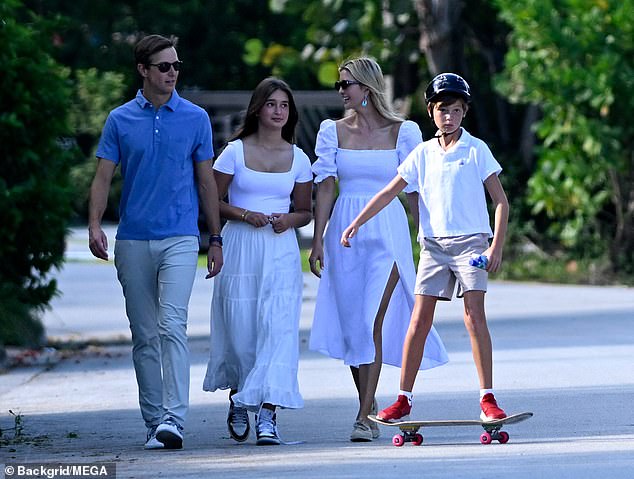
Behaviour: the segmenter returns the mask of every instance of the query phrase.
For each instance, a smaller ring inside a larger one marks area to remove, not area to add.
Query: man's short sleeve
[[[119,164],[121,156],[118,131],[117,132],[116,122],[112,111],[107,118],[100,138],[96,152],[96,157],[106,159],[118,164]]]
[[[201,109],[201,119],[199,120],[198,135],[196,145],[192,154],[193,160],[196,162],[200,162],[212,159],[214,155],[213,142],[213,137],[211,121],[206,111]]]

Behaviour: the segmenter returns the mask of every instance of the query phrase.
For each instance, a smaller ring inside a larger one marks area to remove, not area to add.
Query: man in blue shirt
[[[96,174],[91,186],[89,214],[89,247],[95,257],[108,261],[108,241],[101,225],[115,168],[120,165],[123,183],[120,205],[120,217],[115,246],[115,265],[122,288],[133,341],[133,359],[139,391],[140,409],[147,428],[146,449],[181,449],[183,440],[183,427],[189,403],[189,352],[186,333],[188,305],[196,272],[198,251],[198,211],[201,204],[211,234],[208,255],[208,278],[216,276],[223,264],[217,189],[212,170],[212,132],[209,117],[203,109],[180,97],[175,89],[181,65],[173,41],[158,35],[151,35],[142,39],[135,47],[136,68],[143,81],[143,87],[134,99],[113,110],[107,118],[96,154],[98,161]]]

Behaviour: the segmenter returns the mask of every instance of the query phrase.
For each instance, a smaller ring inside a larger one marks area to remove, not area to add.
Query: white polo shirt
[[[485,188],[483,183],[491,174],[498,174],[503,170],[485,143],[463,129],[459,141],[447,151],[443,150],[437,138],[433,138],[418,145],[398,168],[399,175],[410,185],[417,185],[419,193],[419,240],[424,237],[449,237],[482,233],[493,236],[487,208]]]

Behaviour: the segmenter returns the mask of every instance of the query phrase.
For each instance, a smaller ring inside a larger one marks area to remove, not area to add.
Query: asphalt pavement
[[[185,431],[185,449],[178,451],[144,451],[142,446],[146,432],[138,409],[137,394],[122,296],[112,264],[90,259],[83,230],[77,230],[69,239],[67,264],[55,275],[62,293],[43,317],[51,341],[83,347],[50,351],[49,364],[14,367],[0,375],[0,463],[115,463],[118,478],[204,478],[208,477],[343,478],[423,477],[430,478],[485,478],[498,475],[513,478],[634,478],[634,288],[575,286],[491,281],[486,305],[494,346],[496,396],[507,412],[533,411],[533,419],[505,428],[511,437],[508,444],[480,445],[478,427],[442,427],[423,430],[423,446],[392,447],[393,428],[382,428],[382,437],[370,443],[350,443],[348,438],[356,412],[355,392],[348,369],[340,362],[307,350],[318,279],[304,274],[304,298],[300,328],[299,382],[305,402],[304,409],[278,411],[279,430],[284,440],[301,444],[257,448],[254,437],[240,445],[229,439],[226,429],[227,392],[206,393],[201,390],[208,356],[209,310],[213,281],[205,280],[203,270],[198,274],[191,299],[189,329],[192,354],[190,412]],[[436,326],[448,349],[450,361],[447,365],[420,373],[415,388],[413,419],[471,419],[478,415],[477,379],[467,334],[462,323],[461,301],[455,300],[437,307]],[[399,369],[385,366],[377,392],[380,408],[392,403],[398,387]],[[16,416],[22,431],[15,438]]]

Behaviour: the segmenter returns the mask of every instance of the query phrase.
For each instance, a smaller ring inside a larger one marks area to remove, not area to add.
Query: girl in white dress
[[[344,248],[338,243],[342,232],[364,207],[366,203],[392,179],[398,166],[422,139],[421,131],[415,123],[403,120],[392,111],[386,99],[384,79],[379,65],[371,58],[358,58],[346,62],[339,68],[340,80],[335,84],[351,114],[338,121],[326,120],[321,124],[316,143],[317,160],[312,167],[318,189],[316,198],[314,235],[310,261],[311,271],[321,278],[318,292],[309,348],[344,361],[350,367],[359,395],[359,407],[350,438],[354,441],[370,441],[379,435],[378,427],[367,419],[367,414],[377,414],[375,395],[382,363],[400,366],[404,340],[414,302],[415,271],[406,212],[397,198],[366,225],[364,235],[355,239],[354,248]],[[448,361],[444,345],[433,329],[426,343],[421,369],[433,368]],[[407,196],[413,218],[418,219],[417,193],[411,188]],[[335,183],[337,179],[339,194],[335,203]]]
[[[312,177],[309,160],[303,151],[293,144],[298,115],[291,90],[284,81],[268,77],[256,87],[252,96],[243,126],[214,163],[214,172],[220,197],[228,193],[229,203],[221,202],[220,215],[228,220],[223,230],[225,262],[222,271],[215,279],[211,311],[211,344],[210,357],[203,386],[204,390],[230,389],[230,406],[227,421],[230,434],[237,441],[246,441],[250,430],[248,409],[256,413],[257,445],[279,445],[275,408],[299,408],[303,406],[297,379],[299,347],[298,336],[303,284],[299,249],[294,228],[304,226],[311,220],[311,199]],[[293,212],[289,212],[292,197],[294,205]]]

